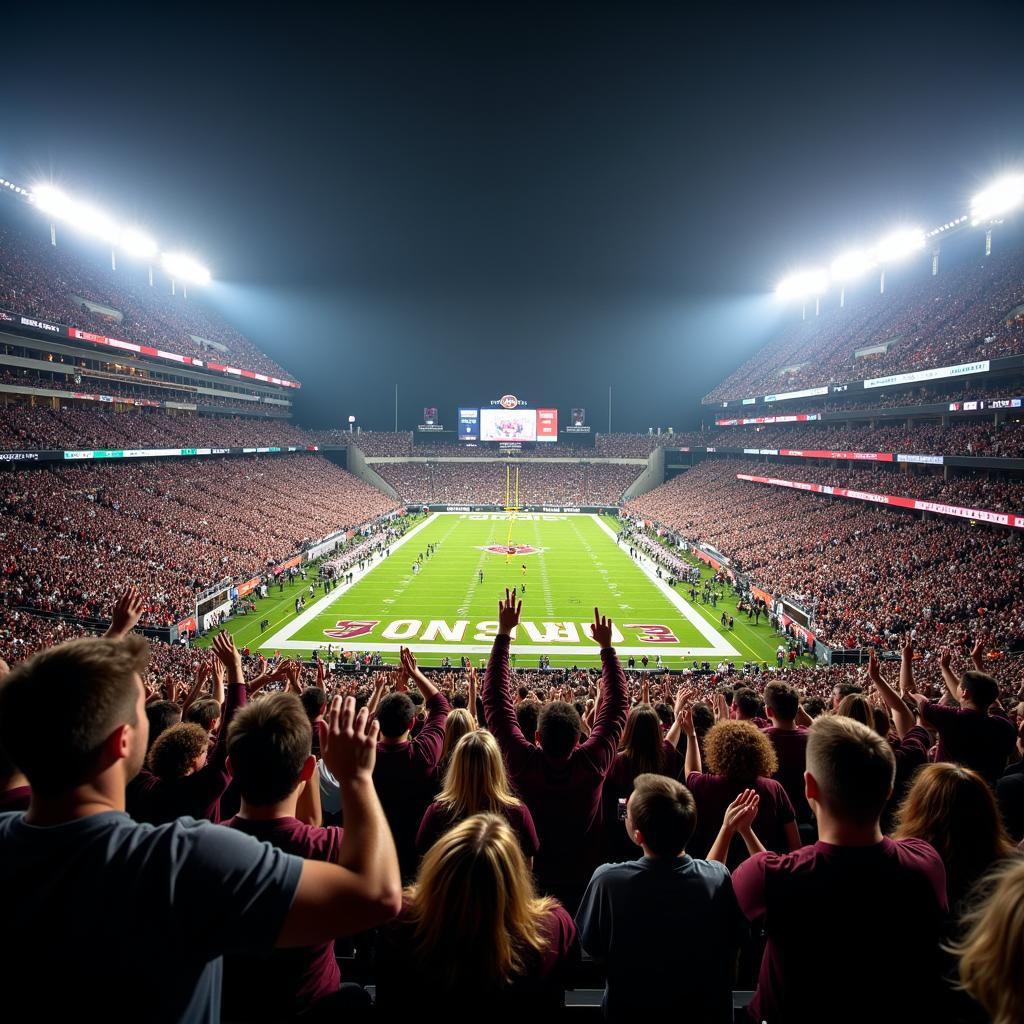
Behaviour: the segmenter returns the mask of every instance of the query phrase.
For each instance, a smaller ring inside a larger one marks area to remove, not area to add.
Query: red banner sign
[[[837,451],[831,450],[799,450],[779,449],[779,455],[784,456],[867,461],[894,462],[894,453]]]
[[[209,363],[197,358],[161,350],[151,346],[144,346],[70,327],[66,329],[69,337],[107,347],[132,352],[153,358],[167,360],[190,366],[203,367],[221,373],[234,375],[291,388],[298,388],[302,386],[297,382],[268,375],[249,370],[240,369],[221,364]]]
[[[898,507],[1007,526],[1024,530],[1024,515],[1019,515],[967,508],[926,500],[867,492],[824,485],[741,474],[737,474],[737,479],[817,493],[825,494]]]

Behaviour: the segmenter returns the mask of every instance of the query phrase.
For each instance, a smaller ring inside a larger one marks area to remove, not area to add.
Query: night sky
[[[607,428],[607,387],[614,384],[614,429],[699,422],[698,399],[745,358],[787,313],[770,296],[776,280],[800,262],[821,262],[908,219],[928,228],[964,211],[970,194],[1001,170],[1024,166],[1024,4],[982,2],[900,10],[897,5],[716,5],[696,16],[677,3],[393,4],[377,2],[317,11],[302,4],[239,7],[230,14],[170,5],[89,11],[24,5],[4,11],[0,175],[28,184],[47,179],[127,220],[136,217],[165,245],[192,249],[215,273],[209,297],[248,335],[304,382],[299,417],[319,425],[338,425],[351,412],[364,426],[391,429],[394,385],[400,385],[400,426],[415,425],[424,405],[437,405],[446,426],[454,427],[454,408],[512,392],[541,405],[584,406],[599,430]]]

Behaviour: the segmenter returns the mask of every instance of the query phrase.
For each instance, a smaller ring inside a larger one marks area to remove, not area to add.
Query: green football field
[[[616,541],[617,520],[585,514],[435,512],[393,545],[389,556],[356,573],[355,582],[318,597],[296,616],[293,601],[301,587],[289,585],[282,596],[274,589],[253,616],[232,620],[228,626],[240,642],[262,651],[304,656],[330,643],[335,650],[380,652],[386,662],[396,663],[400,646],[409,646],[423,665],[437,665],[445,654],[457,665],[460,655],[469,655],[476,665],[488,654],[496,631],[497,602],[506,587],[524,587],[522,619],[511,647],[519,667],[536,667],[539,655],[547,654],[552,666],[598,665],[597,649],[588,632],[595,604],[615,622],[615,645],[622,659],[647,655],[653,667],[659,654],[666,668],[679,669],[699,660],[773,660],[777,639],[764,622],[758,627],[737,618],[734,631],[720,628],[721,610],[735,614],[735,599],[731,594],[714,609],[691,603],[682,588],[673,589],[657,579],[650,561],[638,565]],[[258,618],[270,618],[270,628],[259,634]],[[436,545],[433,555],[426,557],[427,545]],[[509,558],[506,547],[511,544],[517,552]]]

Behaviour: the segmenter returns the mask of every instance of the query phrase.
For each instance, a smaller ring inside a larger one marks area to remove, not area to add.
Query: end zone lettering
[[[497,620],[486,620],[473,624],[463,619],[453,621],[439,620],[399,619],[388,622],[380,632],[379,640],[405,642],[415,640],[423,642],[460,643],[464,641],[491,642],[497,634],[498,624]],[[512,640],[521,643],[578,645],[582,643],[594,643],[590,631],[591,622],[553,621],[522,621],[512,635]],[[628,624],[621,628],[612,625],[613,643],[622,645],[626,639],[622,630],[632,633],[630,640],[653,644],[672,645],[680,643],[672,628],[663,624]],[[323,630],[324,634],[333,639],[350,639],[371,634],[380,620],[339,620],[334,628]]]

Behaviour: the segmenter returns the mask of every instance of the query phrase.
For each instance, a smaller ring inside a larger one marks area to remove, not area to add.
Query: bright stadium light
[[[1002,177],[993,183],[987,188],[973,197],[970,205],[972,226],[1001,217],[1024,202],[1024,175],[1016,174]]]
[[[37,208],[57,219],[66,219],[70,217],[73,209],[73,203],[67,195],[57,188],[47,185],[42,185],[33,188],[32,195]]]
[[[158,245],[154,240],[136,228],[126,228],[121,233],[118,241],[119,247],[131,255],[141,259],[148,259],[154,257],[158,251]]]
[[[193,258],[184,254],[174,254],[164,253],[161,258],[161,263],[164,269],[172,278],[204,285],[209,284],[211,277],[210,272]]]
[[[820,268],[812,268],[789,275],[778,284],[775,291],[776,296],[781,299],[804,298],[823,294],[827,289],[829,281],[829,275],[827,270]]]
[[[122,231],[109,216],[89,204],[72,203],[70,213],[67,219],[73,227],[84,233],[100,238],[110,243],[116,242]]]
[[[870,271],[877,264],[874,257],[870,252],[863,250],[854,250],[840,255],[832,262],[830,270],[832,281],[850,281]]]
[[[902,259],[925,247],[925,233],[922,229],[910,227],[897,230],[889,234],[878,243],[875,250],[875,258],[879,263],[891,262]]]

